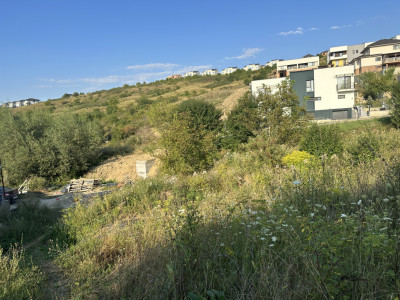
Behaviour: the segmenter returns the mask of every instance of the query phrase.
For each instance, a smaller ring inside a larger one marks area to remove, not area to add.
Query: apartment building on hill
[[[318,68],[319,64],[319,57],[317,56],[313,56],[309,57],[306,57],[298,59],[287,60],[279,61],[276,64],[277,69],[276,72],[276,77],[278,78],[287,77],[293,72],[304,70],[309,70]]]

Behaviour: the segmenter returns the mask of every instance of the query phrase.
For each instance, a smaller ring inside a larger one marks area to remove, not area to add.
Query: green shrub
[[[47,187],[46,186],[47,182],[45,178],[41,177],[39,177],[34,175],[30,177],[29,182],[29,190],[34,191],[42,190]]]
[[[349,146],[347,150],[351,155],[355,163],[359,163],[372,161],[379,155],[380,145],[379,140],[373,135],[367,134],[363,134],[365,135],[360,136],[351,144]]]
[[[343,145],[340,134],[340,129],[336,126],[332,126],[328,125],[320,126],[314,123],[307,129],[300,143],[300,149],[312,154],[318,157],[324,154],[331,156],[334,154],[341,154],[343,150]]]
[[[189,115],[193,121],[192,125],[198,128],[203,127],[207,130],[214,131],[221,129],[221,123],[220,118],[222,114],[220,110],[217,110],[213,104],[200,100],[195,100],[191,99],[193,100],[188,100],[181,103],[177,108],[177,113],[189,113]]]

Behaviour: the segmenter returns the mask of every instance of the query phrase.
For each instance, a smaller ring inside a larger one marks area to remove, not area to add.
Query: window
[[[315,62],[311,62],[310,61],[309,66],[315,66]]]
[[[355,50],[352,50],[352,54],[355,54],[356,53]]]
[[[359,50],[356,50],[356,52],[357,54]]]
[[[381,57],[377,57],[376,56],[375,61],[381,61]]]
[[[393,46],[393,50],[400,50],[400,43],[399,45],[395,45]]]
[[[306,92],[313,92],[314,90],[314,84],[313,80],[307,80],[306,83]]]
[[[343,95],[338,95],[338,99],[345,99],[345,95],[341,94]]]
[[[337,77],[337,89],[339,90],[348,89],[352,89],[353,87],[352,88],[351,76],[339,76],[341,77]]]

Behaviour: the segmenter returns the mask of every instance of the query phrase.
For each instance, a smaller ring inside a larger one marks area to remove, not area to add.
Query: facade
[[[199,75],[201,74],[197,71],[189,71],[191,72],[187,72],[182,76],[185,77],[189,77]]]
[[[248,70],[255,71],[260,69],[260,64],[248,64],[250,65],[245,65],[247,66],[243,67],[243,70],[248,71]]]
[[[250,89],[253,96],[256,97],[261,93],[266,93],[269,88],[272,94],[277,93],[278,89],[278,85],[282,83],[282,81],[286,80],[288,78],[283,77],[281,78],[277,78],[258,80],[252,81],[250,84]]]
[[[332,68],[325,68],[306,70],[290,73],[290,78],[280,78],[252,81],[250,86],[252,95],[256,97],[260,94],[270,90],[272,94],[278,92],[278,85],[284,80],[289,79],[294,82],[294,89],[299,99],[299,105],[304,105],[308,114],[315,119],[343,119],[352,118],[355,98],[354,81],[354,66],[351,65],[347,66]]]
[[[218,70],[216,69],[209,69],[204,71],[200,74],[203,76],[210,75],[216,75],[218,74]]]
[[[362,54],[361,52],[369,45],[373,43],[371,42],[367,43],[365,43],[354,45],[348,46],[347,55],[347,62],[349,63]]]
[[[276,65],[277,67],[277,71],[276,76],[277,78],[288,77],[291,73],[292,72],[303,70],[309,70],[313,69],[318,68],[319,64],[319,57],[317,56],[311,56],[313,57],[308,57],[304,58],[289,60],[278,61]]]
[[[166,78],[167,79],[177,79],[183,77],[179,74],[173,74],[175,75],[171,75]]]
[[[357,75],[364,72],[372,72],[385,70],[391,67],[400,67],[400,36],[399,38],[387,39],[382,39],[376,42],[370,44],[362,51],[360,56],[352,60],[350,63],[354,65],[355,69],[355,74]]]
[[[221,74],[224,75],[230,74],[238,70],[238,68],[236,67],[228,67],[230,68],[226,68],[221,71]]]
[[[15,101],[11,102],[4,103],[2,106],[5,107],[15,108],[25,106],[31,105],[40,102],[40,100],[32,98],[27,98],[29,99]]]
[[[332,67],[336,67],[345,66],[347,63],[348,46],[339,46],[337,47],[331,47],[328,52],[327,58],[327,62],[328,66]]]
[[[350,65],[348,66],[329,68],[324,68],[299,72],[292,73],[290,79],[294,81],[294,88],[299,99],[301,105],[305,105],[307,112],[315,119],[343,119],[352,118],[352,114],[355,100],[354,77],[354,66]]]

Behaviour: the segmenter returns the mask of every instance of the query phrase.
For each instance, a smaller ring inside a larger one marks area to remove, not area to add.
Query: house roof
[[[365,48],[364,49],[361,53],[363,53],[368,49],[372,47],[382,46],[385,45],[396,44],[400,43],[400,40],[394,39],[381,39],[369,45]]]
[[[306,54],[308,55],[303,56],[303,58],[314,57],[314,55],[310,54]]]

